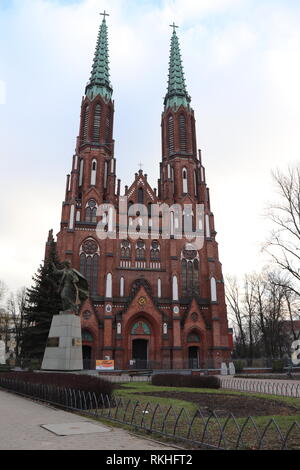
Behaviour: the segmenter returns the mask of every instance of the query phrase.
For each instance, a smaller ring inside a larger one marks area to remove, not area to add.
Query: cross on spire
[[[142,170],[144,165],[141,163],[139,163],[138,165],[140,168],[140,172]]]
[[[173,28],[173,32],[176,32],[176,28],[178,28],[180,27],[176,25],[174,21],[172,25],[168,25]]]
[[[90,99],[92,99],[99,94],[106,99],[110,99],[112,95],[112,88],[110,82],[109,62],[108,39],[108,30],[105,18],[110,15],[105,11],[103,13],[99,13],[100,16],[103,16],[103,20],[100,24],[92,70],[91,76],[88,84],[86,89],[86,93]]]
[[[104,17],[104,21],[106,16],[110,16],[109,13],[108,15],[104,9],[104,12],[99,14]]]
[[[191,100],[187,92],[185,81],[180,49],[179,40],[175,30],[180,27],[174,23],[169,27],[173,28],[173,33],[171,39],[171,44],[169,66],[168,89],[164,104],[166,108],[173,107],[175,106],[176,110],[181,105],[188,107]]]

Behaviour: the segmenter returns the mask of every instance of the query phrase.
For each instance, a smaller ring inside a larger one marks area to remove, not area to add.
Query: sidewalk
[[[75,414],[59,410],[7,392],[0,390],[0,450],[168,450],[173,448],[134,436],[129,432],[122,429],[114,428]],[[50,425],[52,432],[42,427],[44,425]],[[54,432],[61,433],[71,433],[71,435],[58,435]]]

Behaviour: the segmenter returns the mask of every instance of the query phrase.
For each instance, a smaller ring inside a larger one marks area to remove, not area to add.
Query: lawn
[[[136,430],[150,432],[158,438],[165,434],[175,442],[179,439],[187,445],[187,439],[195,443],[191,445],[198,448],[200,442],[212,447],[254,449],[261,447],[268,449],[279,449],[286,442],[288,448],[295,449],[300,449],[300,429],[297,425],[292,428],[294,421],[300,422],[300,399],[219,389],[208,389],[154,386],[148,383],[124,383],[117,388],[114,393],[116,401],[115,405],[110,412],[110,417],[120,422],[134,426]],[[238,414],[231,413],[230,409],[233,405]]]

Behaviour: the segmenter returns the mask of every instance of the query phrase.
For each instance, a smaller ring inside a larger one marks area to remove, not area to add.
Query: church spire
[[[177,108],[182,105],[188,108],[190,103],[191,99],[187,92],[181,56],[179,41],[176,31],[177,26],[173,22],[173,25],[169,25],[173,28],[173,31],[171,41],[170,60],[169,65],[168,88],[164,103],[165,105],[165,109],[175,106]]]
[[[104,98],[108,101],[111,99],[113,91],[110,82],[109,64],[108,41],[108,30],[106,22],[106,16],[110,16],[105,12],[101,14],[103,18],[99,31],[96,48],[92,69],[90,80],[86,88],[86,95],[91,99],[100,94]]]

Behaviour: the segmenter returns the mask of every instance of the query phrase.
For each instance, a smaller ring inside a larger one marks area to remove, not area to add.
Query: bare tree
[[[249,365],[252,365],[253,355],[254,357],[255,333],[255,323],[257,308],[257,302],[255,294],[255,290],[257,282],[257,276],[253,274],[251,275],[245,275],[244,282],[244,302],[245,318],[247,326],[248,336],[249,352],[248,350]]]
[[[2,302],[4,298],[6,293],[7,293],[7,287],[4,282],[0,280],[0,302]]]
[[[8,300],[7,304],[7,308],[9,319],[11,331],[14,337],[15,347],[15,355],[17,363],[19,363],[21,351],[21,345],[24,332],[25,324],[25,310],[27,303],[27,297],[26,288],[20,288],[16,294],[11,294]]]
[[[226,299],[228,303],[229,307],[229,315],[232,322],[234,331],[235,341],[240,343],[241,355],[245,356],[247,348],[246,333],[244,323],[244,313],[242,308],[241,299],[241,291],[236,277],[229,277],[229,275],[226,279]]]
[[[264,250],[270,255],[272,259],[282,270],[290,275],[293,281],[288,288],[300,297],[300,165],[289,169],[286,175],[278,170],[273,173],[273,177],[279,197],[278,203],[270,205],[267,214],[274,226],[268,241],[265,245]]]
[[[251,365],[255,357],[279,358],[289,350],[291,334],[291,324],[296,318],[295,314],[298,310],[299,302],[294,292],[289,289],[289,278],[283,276],[281,272],[274,272],[266,270],[260,274],[254,273],[245,275],[243,284],[239,285],[235,278],[229,278],[226,284],[226,294],[229,310],[229,315],[236,327],[235,334],[236,353],[239,357],[248,358],[248,365]],[[293,335],[297,335],[296,328]]]

